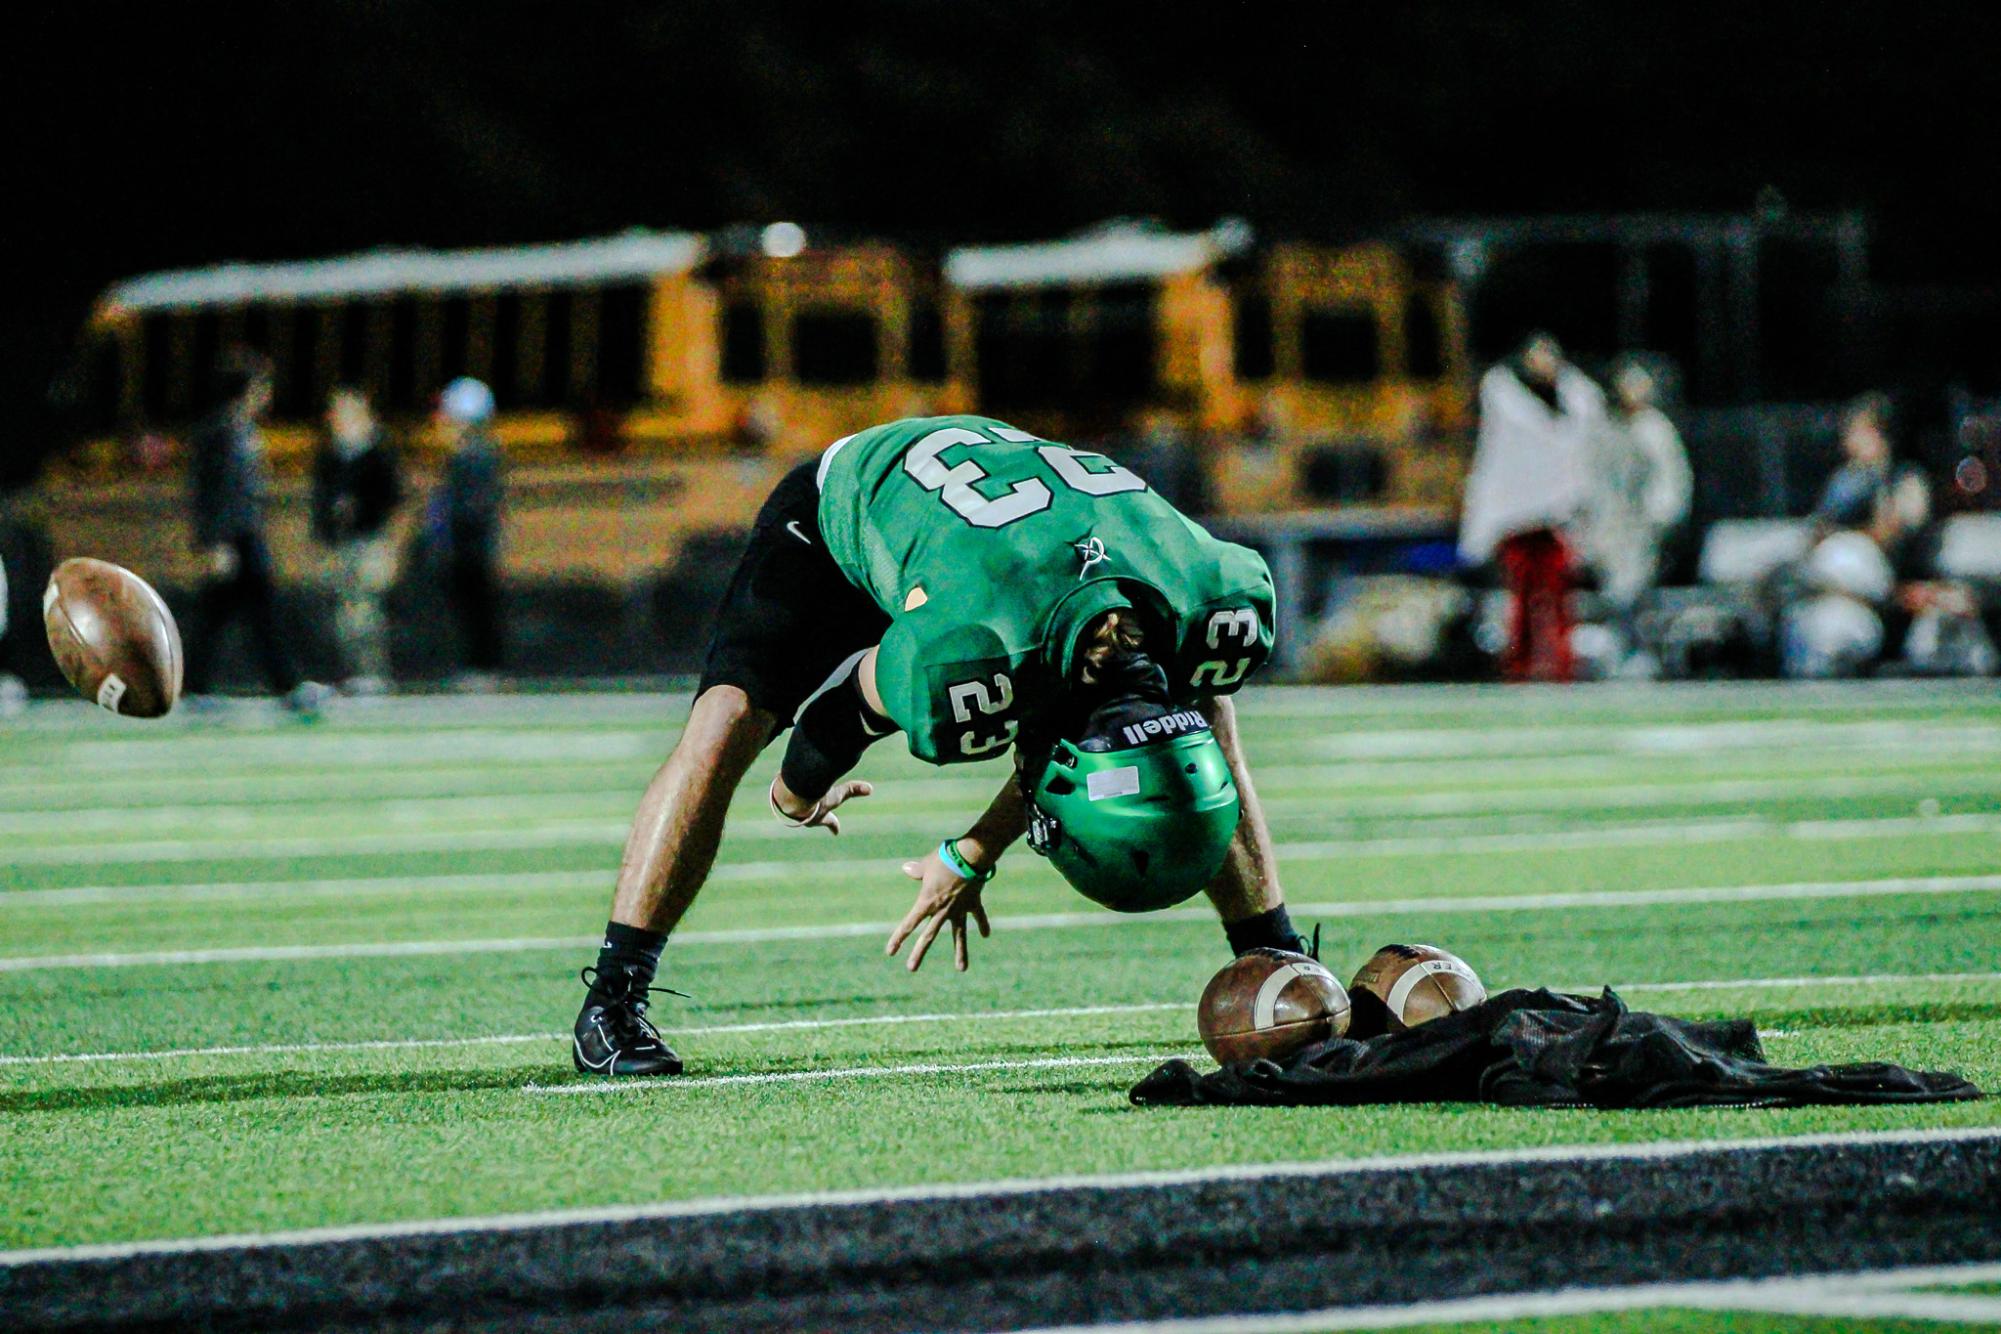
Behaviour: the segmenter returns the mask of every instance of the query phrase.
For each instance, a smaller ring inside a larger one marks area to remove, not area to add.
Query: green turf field
[[[250,705],[220,722],[139,724],[76,707],[43,707],[0,732],[0,1178],[0,1247],[32,1247],[675,1199],[1488,1147],[2001,1123],[2001,1105],[1625,1115],[1426,1106],[1331,1112],[1130,1109],[1123,1091],[1159,1058],[1195,1052],[1191,1001],[1226,955],[1220,931],[1199,907],[1134,920],[1095,910],[1020,848],[987,895],[996,930],[961,976],[938,954],[914,977],[882,949],[912,895],[896,863],[961,827],[1001,778],[998,767],[931,771],[883,746],[863,766],[879,795],[844,812],[844,837],[780,829],[761,807],[769,760],[746,786],[714,881],[669,951],[664,980],[692,995],[656,1012],[691,1067],[678,1082],[606,1086],[571,1074],[566,1040],[634,800],[674,735],[680,699],[606,695],[404,700],[340,709],[311,729]],[[1787,1063],[1882,1058],[2001,1083],[2001,711],[1993,689],[1924,686],[1842,689],[1261,691],[1245,701],[1248,741],[1298,919],[1323,923],[1323,956],[1342,974],[1391,939],[1431,940],[1465,955],[1491,985],[1618,986],[1633,1005],[1687,1014],[1754,1014]],[[1728,1328],[1820,1329],[1778,1319]]]

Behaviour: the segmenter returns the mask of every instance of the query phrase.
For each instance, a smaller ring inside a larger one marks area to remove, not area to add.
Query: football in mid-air
[[[1474,970],[1456,955],[1432,945],[1392,944],[1377,950],[1355,975],[1351,989],[1359,1008],[1365,996],[1380,1004],[1382,1013],[1370,1016],[1381,1021],[1388,1032],[1402,1031],[1482,1003],[1488,994]]]
[[[144,580],[116,564],[89,558],[75,558],[64,561],[55,571],[42,597],[45,629],[51,651],[64,676],[83,695],[109,711],[129,717],[154,718],[168,714],[181,694],[183,651],[178,628],[162,599]]]
[[[1243,954],[1219,971],[1206,986],[1198,1009],[1198,1027],[1202,1041],[1212,1057],[1223,1064],[1261,1059],[1281,1060],[1312,1042],[1343,1035],[1349,1026],[1350,998],[1326,967],[1306,955],[1274,949],[1256,949]]]

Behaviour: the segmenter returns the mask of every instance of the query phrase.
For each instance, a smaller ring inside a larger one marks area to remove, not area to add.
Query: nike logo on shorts
[[[788,522],[783,526],[802,542],[810,546],[813,542],[799,527],[797,520]]]

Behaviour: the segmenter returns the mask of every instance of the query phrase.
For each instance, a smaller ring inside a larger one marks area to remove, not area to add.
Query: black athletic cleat
[[[595,968],[585,967],[580,977],[590,989],[574,1027],[573,1058],[577,1071],[611,1077],[673,1075],[682,1072],[682,1060],[663,1040],[646,1017],[648,988],[635,982],[629,975],[606,977]]]

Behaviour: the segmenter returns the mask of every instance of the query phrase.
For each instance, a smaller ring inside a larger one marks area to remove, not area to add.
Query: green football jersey
[[[1179,699],[1233,692],[1268,659],[1273,641],[1273,593],[1269,571],[1255,551],[1213,537],[1104,455],[1070,448],[981,416],[953,416],[896,421],[864,431],[830,446],[819,467],[821,534],[839,568],[893,619],[877,654],[877,685],[892,719],[905,730],[912,754],[938,764],[995,755],[1063,705],[1081,631],[1099,612],[1129,604],[1168,638],[1146,644]]]

